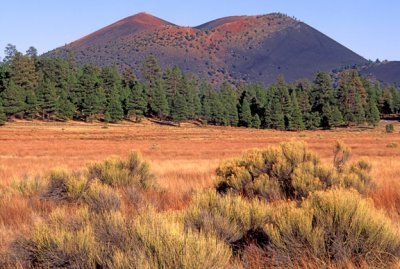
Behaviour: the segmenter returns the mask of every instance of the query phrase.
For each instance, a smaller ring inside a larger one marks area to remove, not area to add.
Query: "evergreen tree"
[[[311,93],[312,108],[311,112],[318,112],[321,117],[320,122],[321,120],[321,126],[327,128],[326,124],[329,122],[323,120],[322,115],[328,111],[329,109],[323,107],[330,106],[334,104],[334,90],[333,90],[331,78],[329,74],[324,72],[318,72],[314,81],[314,86]]]
[[[126,67],[123,69],[122,76],[122,83],[123,87],[127,88],[132,89],[133,86],[137,84],[137,79],[135,74],[132,68],[128,67]]]
[[[208,84],[204,80],[200,86],[200,97],[201,107],[201,111],[200,113],[202,117],[207,123],[211,121],[211,95],[211,91],[213,91],[210,84]]]
[[[50,120],[52,116],[56,113],[57,109],[57,104],[58,96],[57,96],[55,87],[54,83],[50,82],[46,80],[41,82],[38,88],[38,93],[37,100],[39,108],[39,110],[42,116],[42,119]]]
[[[69,98],[67,92],[65,91],[61,91],[59,95],[59,97],[57,101],[57,116],[64,120],[71,119],[73,118],[76,112],[76,108],[75,106]]]
[[[284,130],[285,128],[285,117],[283,112],[281,103],[279,101],[281,100],[277,97],[274,97],[274,98],[271,103],[271,112],[270,116],[271,122],[271,126],[272,128],[280,130]]]
[[[142,65],[142,75],[144,79],[146,88],[148,88],[148,91],[151,92],[157,88],[159,87],[159,81],[161,77],[161,69],[157,60],[153,55],[148,55]]]
[[[332,105],[331,117],[329,121],[330,121],[330,126],[333,127],[338,127],[344,124],[344,121],[343,116],[338,106],[334,105],[333,107]]]
[[[18,52],[16,46],[11,44],[7,44],[7,45],[4,51],[4,56],[5,54],[4,61],[5,63],[9,63],[15,56]]]
[[[23,113],[25,109],[25,102],[24,97],[25,99],[24,91],[21,87],[17,85],[12,81],[11,80],[5,90],[1,93],[3,107],[4,111],[8,118],[9,117],[16,116],[20,118],[24,117],[23,116]]]
[[[368,101],[368,105],[366,113],[366,121],[370,124],[374,126],[377,126],[380,120],[380,114],[378,108],[376,104],[377,103],[372,100],[369,103]]]
[[[168,103],[165,90],[162,79],[158,79],[155,84],[154,88],[151,93],[151,98],[149,101],[150,111],[152,115],[156,116],[160,119],[162,119],[168,116],[169,110]]]
[[[320,127],[321,119],[319,112],[309,112],[304,115],[305,128],[309,130],[314,130]]]
[[[301,111],[298,104],[297,96],[295,91],[293,91],[291,95],[291,100],[292,108],[290,120],[289,125],[289,129],[298,131],[300,130],[304,130],[305,128]]]
[[[31,119],[34,118],[38,111],[38,103],[36,95],[34,91],[32,90],[27,90],[25,94],[25,118]]]
[[[144,89],[143,85],[137,82],[137,83],[133,85],[130,89],[130,94],[128,98],[127,108],[128,112],[128,117],[130,117],[134,116],[136,122],[140,121],[140,120],[145,114],[147,110],[147,97],[144,91]]]
[[[239,116],[240,122],[240,126],[249,127],[251,127],[253,118],[251,112],[250,105],[247,99],[248,98],[243,98],[242,102],[240,105],[240,111]]]
[[[238,101],[237,100],[237,95],[233,88],[226,83],[225,83],[221,86],[221,90],[222,106],[224,107],[225,125],[237,126],[239,121],[239,118],[237,108]],[[251,117],[250,120],[251,122]]]
[[[186,119],[187,119],[188,112],[187,107],[187,102],[186,98],[182,95],[178,93],[179,94],[175,95],[172,105],[171,116],[173,119],[173,120],[177,121],[180,126],[180,122]]]
[[[252,118],[251,127],[254,128],[259,129],[261,125],[261,122],[259,117],[258,114],[255,114]]]
[[[18,52],[11,61],[10,66],[10,74],[11,78],[17,86],[19,86],[26,91],[33,91],[37,88],[38,84],[36,71],[34,62],[28,57]]]
[[[390,88],[386,87],[385,87],[379,101],[380,107],[380,111],[384,114],[391,114],[394,112],[393,97],[392,92],[391,94]]]
[[[111,92],[109,101],[107,106],[107,110],[105,116],[105,121],[114,123],[123,119],[124,115],[124,113],[121,104],[120,97],[118,93],[116,88],[115,90]]]

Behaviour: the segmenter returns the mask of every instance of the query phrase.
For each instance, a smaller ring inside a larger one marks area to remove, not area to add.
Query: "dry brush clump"
[[[341,264],[352,263],[358,266],[365,264],[374,268],[387,268],[397,262],[400,254],[400,235],[398,230],[388,217],[374,207],[371,201],[364,199],[354,190],[333,189],[326,191],[319,191],[312,194],[298,206],[294,203],[285,203],[275,209],[263,229],[270,239],[269,251],[274,254],[273,261],[276,265],[284,266],[293,261],[298,263],[297,259],[306,257],[310,260],[319,261],[323,264]]]
[[[125,160],[117,157],[113,158],[107,160],[102,163],[97,163],[93,164],[88,167],[88,179],[97,179],[101,182],[105,184],[109,185],[113,187],[118,187],[135,186],[144,189],[148,189],[154,186],[154,175],[151,173],[150,168],[148,163],[141,160],[140,156],[135,152],[131,152]]]
[[[250,198],[256,197],[270,201],[282,199],[295,199],[300,200],[306,197],[313,191],[329,189],[335,186],[354,188],[363,193],[373,184],[369,174],[371,167],[367,162],[363,161],[353,164],[348,164],[348,160],[351,156],[349,150],[339,143],[336,147],[334,161],[334,167],[330,167],[323,164],[315,153],[310,152],[304,143],[294,142],[287,143],[282,143],[278,148],[269,148],[265,150],[252,150],[247,152],[240,158],[227,161],[220,166],[217,170],[218,181],[217,188],[218,192],[223,193],[232,192]]]

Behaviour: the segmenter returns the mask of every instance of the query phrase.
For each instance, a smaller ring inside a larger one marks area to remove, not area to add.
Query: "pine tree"
[[[23,113],[25,109],[25,105],[24,98],[25,98],[24,91],[21,87],[16,85],[13,81],[10,81],[6,88],[1,94],[4,112],[9,117],[16,116],[20,118],[24,117],[23,116]]]
[[[291,111],[291,115],[289,123],[289,129],[298,131],[306,129],[305,128],[305,127],[301,111],[298,104],[297,96],[295,91],[293,91],[291,95],[291,105],[292,103]]]
[[[221,101],[225,111],[224,116],[225,121],[224,124],[226,125],[237,126],[239,121],[239,119],[237,107],[238,104],[237,95],[233,88],[226,83],[224,83],[221,87],[221,95],[220,95],[222,99]],[[251,117],[250,120],[251,122]]]
[[[186,98],[182,95],[178,93],[179,94],[175,95],[172,105],[171,116],[173,119],[173,120],[177,121],[180,126],[180,122],[186,119],[188,114],[187,102]]]
[[[210,97],[212,89],[210,84],[208,84],[204,80],[200,86],[200,96],[201,110],[200,114],[204,120],[208,123],[210,122],[211,118],[211,102]]]
[[[33,91],[37,88],[38,84],[37,76],[34,62],[28,57],[18,52],[17,52],[14,57],[11,61],[10,66],[10,74],[11,78],[17,86],[19,86],[26,91]]]
[[[64,120],[71,119],[73,118],[76,112],[76,108],[75,106],[68,97],[68,95],[66,91],[61,91],[59,95],[59,97],[57,101],[57,116]]]
[[[36,95],[34,91],[32,90],[27,90],[25,94],[25,118],[31,119],[34,118],[38,111],[38,103]]]
[[[333,127],[338,127],[344,124],[344,121],[343,116],[338,106],[335,105],[333,106],[332,107],[330,122],[330,126]]]
[[[278,97],[276,97],[272,100],[271,105],[271,112],[270,116],[271,122],[271,127],[275,129],[282,130],[286,129],[285,128],[285,117],[282,110],[282,106]]]
[[[368,101],[368,105],[366,113],[366,121],[370,124],[374,126],[377,126],[380,120],[380,114],[378,108],[376,104],[377,103],[372,100],[369,103]]]
[[[130,94],[128,98],[127,107],[128,113],[128,117],[130,117],[134,116],[136,122],[139,122],[140,120],[145,114],[147,110],[147,102],[146,98],[147,98],[146,94],[145,94],[143,85],[138,82],[137,83],[133,85],[130,89]]]
[[[114,123],[119,121],[123,119],[124,115],[124,113],[121,104],[120,97],[117,91],[118,90],[115,90],[111,92],[110,97],[107,108],[105,117],[105,121]]]
[[[155,84],[155,88],[153,89],[151,94],[151,98],[149,101],[150,111],[152,115],[156,116],[160,119],[162,119],[168,116],[169,110],[168,103],[165,90],[162,79],[158,79]]]
[[[251,112],[250,105],[247,99],[248,98],[243,98],[242,102],[240,105],[240,111],[239,116],[240,122],[240,126],[249,127],[251,127],[253,118]]]
[[[251,127],[254,128],[259,129],[261,125],[261,122],[259,117],[258,114],[255,114],[252,118]]]
[[[334,91],[333,91],[331,78],[328,73],[322,72],[318,72],[314,81],[314,86],[311,93],[312,104],[313,106],[313,111],[318,111],[321,115],[323,112],[323,108],[325,105],[329,105],[333,103],[334,95]]]
[[[144,79],[145,83],[145,86],[148,88],[149,92],[150,92],[159,87],[159,81],[161,77],[161,69],[157,60],[153,55],[148,55],[142,65],[142,75]]]
[[[54,84],[54,83],[47,81],[42,81],[39,86],[38,88],[37,103],[38,101],[39,110],[41,114],[43,119],[49,120],[56,113],[57,109],[57,102],[58,98]]]

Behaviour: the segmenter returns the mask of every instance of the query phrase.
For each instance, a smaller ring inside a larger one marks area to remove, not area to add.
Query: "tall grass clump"
[[[88,166],[88,176],[89,180],[97,179],[103,183],[115,187],[121,187],[134,186],[143,189],[148,189],[154,186],[154,175],[151,173],[149,164],[141,160],[140,156],[135,152],[131,152],[125,160],[117,157],[106,160],[101,163],[95,163]]]
[[[355,190],[331,189],[333,190],[315,192],[302,202],[300,208],[294,203],[285,203],[274,210],[264,228],[271,242],[268,248],[274,255],[273,259],[276,264],[282,266],[300,257],[318,260],[326,263],[343,264],[350,262],[360,265],[364,262],[372,267],[383,268],[388,268],[396,262],[400,254],[400,239],[398,231],[391,221],[380,211],[376,210],[369,200],[363,199]]]
[[[322,164],[318,156],[314,153],[310,152],[304,143],[294,142],[282,143],[278,148],[269,148],[265,150],[252,150],[247,152],[240,158],[224,162],[217,170],[218,183],[216,188],[219,193],[225,193],[229,192],[241,195],[249,198],[253,198],[257,197],[268,201],[272,201],[282,199],[296,199],[300,200],[315,191],[328,189],[334,186],[338,186],[355,188],[361,192],[365,192],[371,185],[370,169],[370,165],[365,161],[354,164],[349,164],[350,155],[350,151],[341,144],[335,145],[334,163],[333,168]]]

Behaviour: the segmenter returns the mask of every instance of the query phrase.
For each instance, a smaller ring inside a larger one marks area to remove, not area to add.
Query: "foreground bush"
[[[46,198],[62,201],[77,202],[83,195],[88,185],[88,180],[84,177],[78,174],[74,174],[64,169],[57,169],[50,172],[47,179],[48,184],[47,189],[43,195]]]
[[[184,222],[187,227],[215,235],[222,240],[228,243],[235,249],[241,248],[246,244],[248,240],[256,240],[260,244],[267,243],[262,241],[262,227],[266,222],[266,218],[271,208],[265,204],[255,200],[250,202],[239,196],[229,195],[223,197],[212,191],[198,194],[194,197],[190,206],[186,211],[184,217]]]
[[[375,209],[370,201],[364,199],[355,191],[349,191],[337,189],[318,192],[313,194],[298,207],[293,203],[284,204],[273,211],[264,229],[271,242],[268,248],[274,255],[273,259],[276,264],[281,266],[300,257],[306,257],[310,259],[321,260],[327,263],[342,264],[350,261],[359,265],[365,261],[370,267],[388,268],[392,263],[397,261],[400,254],[400,237],[397,229],[383,213]]]
[[[129,154],[127,158],[124,160],[120,158],[112,158],[105,161],[101,163],[97,163],[93,164],[88,167],[88,176],[90,180],[94,179],[98,179],[103,183],[115,187],[122,187],[133,186],[138,187],[144,189],[148,189],[154,186],[154,175],[150,172],[150,168],[148,163],[141,160],[137,153],[134,152]]]
[[[217,187],[217,191],[221,193],[232,192],[250,198],[258,197],[270,201],[282,199],[300,199],[306,197],[313,191],[328,189],[334,186],[350,187],[356,189],[361,192],[365,192],[371,185],[370,166],[367,162],[360,162],[352,165],[348,165],[349,153],[342,145],[336,146],[337,150],[335,154],[334,167],[328,167],[322,164],[318,156],[314,153],[310,152],[304,143],[292,142],[287,143],[283,143],[277,148],[269,148],[263,151],[257,150],[252,150],[245,153],[241,158],[228,161],[222,164],[217,170],[218,182]]]
[[[37,225],[28,237],[20,237],[14,244],[11,260],[21,264],[25,268],[150,268],[170,269],[179,268],[187,269],[198,268],[227,268],[231,255],[231,251],[227,245],[213,236],[187,229],[172,216],[158,214],[149,209],[144,214],[133,220],[127,218],[119,211],[109,211],[102,214],[93,214],[87,208],[83,208],[74,213],[70,212],[65,208],[61,208],[52,213],[47,222]]]
[[[136,221],[134,226],[140,240],[144,246],[147,252],[148,258],[153,260],[153,268],[179,268],[196,269],[208,268],[210,269],[227,268],[231,255],[231,251],[227,245],[212,235],[201,232],[194,231],[191,229],[184,229],[184,225],[174,220],[170,220],[164,216],[146,213]]]

